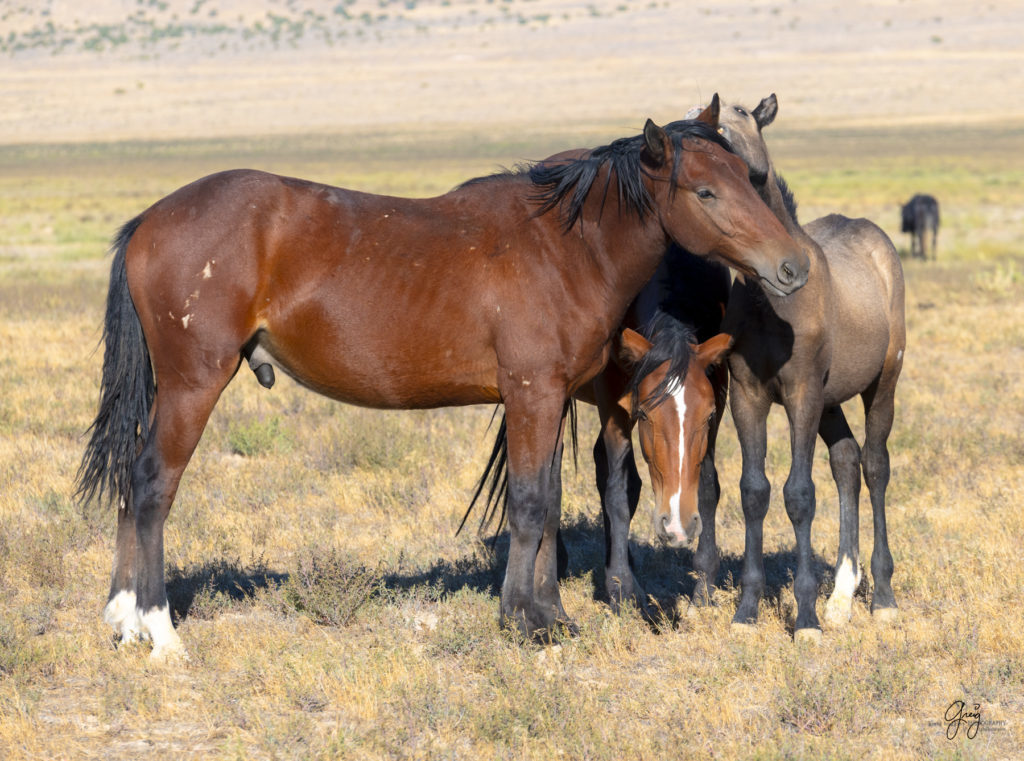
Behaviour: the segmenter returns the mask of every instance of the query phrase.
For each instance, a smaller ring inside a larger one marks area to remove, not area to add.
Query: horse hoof
[[[873,619],[881,623],[890,624],[896,622],[899,617],[899,609],[895,607],[886,607],[884,608],[877,608],[872,610],[872,615]]]
[[[564,619],[559,619],[556,623],[554,632],[569,638],[575,638],[579,636],[580,632],[580,627],[573,619],[568,618]]]
[[[852,599],[843,597],[838,599],[830,598],[826,606],[824,617],[826,622],[831,626],[838,628],[844,627],[851,619],[852,615]]]
[[[150,655],[150,661],[156,664],[173,666],[176,665],[183,665],[189,662],[190,658],[183,645],[179,642],[171,642],[158,646],[154,647]]]
[[[800,643],[807,643],[815,645],[820,645],[823,640],[823,635],[821,629],[817,628],[805,628],[794,631],[794,641]]]

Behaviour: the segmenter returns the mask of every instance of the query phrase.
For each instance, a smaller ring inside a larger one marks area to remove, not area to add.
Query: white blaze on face
[[[685,436],[684,425],[686,409],[684,394],[685,389],[682,383],[677,378],[672,380],[667,390],[671,397],[664,403],[673,405],[678,421],[677,461],[672,463],[677,477],[677,483],[676,490],[669,500],[670,510],[670,520],[665,528],[668,533],[682,539],[686,539],[684,530],[681,521],[681,491],[683,483],[683,468],[685,452]]]

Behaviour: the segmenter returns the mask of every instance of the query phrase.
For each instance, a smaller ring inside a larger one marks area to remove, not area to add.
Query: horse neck
[[[794,202],[791,195],[788,199],[783,191],[784,184],[776,173],[773,166],[770,166],[765,185],[757,191],[766,204],[780,221],[790,236],[805,252],[811,261],[812,271],[816,270],[828,272],[828,266],[821,248],[803,229],[797,221]]]
[[[641,216],[620,201],[614,180],[606,186],[603,172],[594,183],[594,188],[584,210],[582,226],[578,224],[566,234],[579,236],[589,258],[594,261],[600,277],[608,291],[607,299],[614,301],[628,295],[621,305],[621,316],[641,290],[654,276],[670,243],[655,210]],[[609,187],[607,197],[597,188]],[[666,200],[657,199],[656,207]]]

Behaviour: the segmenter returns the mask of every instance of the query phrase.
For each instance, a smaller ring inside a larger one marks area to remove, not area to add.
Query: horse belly
[[[357,405],[387,409],[407,409],[498,402],[496,359],[484,336],[470,329],[452,330],[441,314],[393,320],[382,314],[383,308],[356,307],[352,293],[344,297],[291,308],[287,319],[270,320],[257,339],[286,373],[303,385],[332,398]]]
[[[889,347],[889,325],[887,316],[876,314],[866,320],[843,322],[843,326],[835,331],[832,349],[832,360],[825,388],[826,405],[830,406],[841,403],[864,391],[879,375],[882,371]]]

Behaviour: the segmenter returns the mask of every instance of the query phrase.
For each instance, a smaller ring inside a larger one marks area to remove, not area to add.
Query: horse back
[[[562,269],[575,260],[567,250],[576,240],[560,233],[556,215],[535,216],[527,178],[484,180],[426,200],[370,194],[251,170],[234,170],[205,177],[172,193],[144,212],[127,254],[129,286],[160,373],[199,383],[204,364],[236,363],[242,347],[257,342],[287,374],[314,390],[340,400],[373,407],[404,408],[498,401],[498,365],[527,383],[563,358],[563,337],[552,330],[550,304],[564,308],[586,297],[586,272],[570,277]],[[597,359],[584,356],[571,358],[588,367]],[[587,371],[567,366],[567,377]]]
[[[821,247],[826,256],[833,279],[838,281],[840,289],[877,304],[877,295],[884,295],[885,302],[891,305],[903,291],[903,277],[902,268],[897,251],[891,240],[882,229],[868,219],[860,218],[850,218],[837,214],[831,214],[804,225],[804,229]]]
[[[863,218],[853,219],[833,213],[804,225],[804,229],[820,246],[827,260],[832,282],[833,302],[832,326],[833,342],[833,372],[831,376],[837,383],[842,378],[854,379],[861,375],[878,373],[905,346],[904,282],[902,268],[897,251],[891,240],[875,223]],[[836,396],[845,396],[845,392],[837,389]]]

